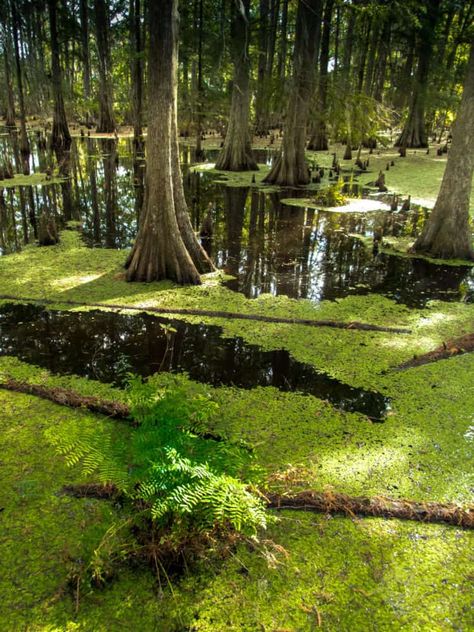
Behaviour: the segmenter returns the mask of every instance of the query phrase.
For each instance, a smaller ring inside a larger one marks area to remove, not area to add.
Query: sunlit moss
[[[64,179],[56,176],[51,177],[44,173],[34,173],[30,175],[16,174],[13,178],[9,179],[0,180],[0,188],[10,188],[22,186],[34,186],[58,184],[64,181]]]

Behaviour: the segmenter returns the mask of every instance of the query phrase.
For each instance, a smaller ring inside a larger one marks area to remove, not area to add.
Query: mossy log
[[[464,508],[452,503],[425,502],[402,499],[392,499],[380,496],[372,497],[354,497],[329,491],[324,492],[310,491],[305,491],[292,495],[267,494],[268,506],[270,508],[281,510],[291,509],[335,514],[341,513],[352,517],[359,516],[368,516],[409,520],[424,522],[443,523],[470,529],[474,528],[474,505]]]
[[[401,364],[396,367],[397,370],[403,370],[420,366],[466,353],[474,351],[474,333],[470,333],[458,338],[447,341],[435,349],[422,355],[413,357],[412,359]]]
[[[85,396],[71,389],[55,386],[49,386],[21,381],[11,378],[7,378],[4,382],[0,382],[0,389],[27,394],[42,398],[60,405],[67,406],[73,408],[80,408],[88,410],[93,413],[103,415],[111,419],[117,420],[128,421],[131,425],[136,425],[131,415],[131,408],[124,402],[119,402],[105,399],[93,396]],[[222,441],[222,437],[211,432],[195,431],[202,438],[219,442]]]
[[[298,510],[329,514],[343,514],[352,518],[359,516],[370,517],[391,518],[429,523],[436,523],[447,524],[467,529],[474,529],[474,506],[461,507],[453,503],[426,502],[401,499],[393,499],[381,496],[371,497],[355,497],[330,491],[320,492],[310,490],[298,493],[294,495],[266,494],[267,505],[268,509],[283,510]],[[93,483],[64,486],[62,491],[66,494],[80,498],[115,499],[121,494],[113,484],[104,485]]]
[[[116,419],[125,419],[129,418],[130,410],[127,404],[103,399],[93,396],[84,396],[71,389],[43,385],[24,382],[12,379],[7,379],[0,384],[1,389],[33,395],[56,403],[74,408],[84,408],[94,413],[98,413]]]

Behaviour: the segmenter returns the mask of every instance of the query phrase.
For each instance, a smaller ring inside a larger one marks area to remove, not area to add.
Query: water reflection
[[[473,301],[474,297],[474,271],[470,268],[432,265],[420,260],[407,259],[380,254],[377,245],[380,236],[416,237],[426,218],[426,211],[415,207],[411,212],[394,212],[338,214],[284,205],[281,199],[298,195],[296,191],[264,194],[252,188],[227,187],[212,182],[212,174],[190,172],[193,156],[190,147],[183,147],[181,155],[185,189],[194,229],[200,234],[203,245],[219,267],[234,277],[226,286],[253,299],[263,293],[280,294],[317,301],[370,292],[378,292],[410,305],[422,306],[432,299]],[[0,253],[8,254],[37,239],[38,220],[46,216],[53,218],[60,229],[66,221],[74,220],[80,223],[84,239],[90,247],[127,248],[132,244],[136,232],[143,200],[144,160],[134,153],[132,140],[96,139],[87,136],[74,141],[63,167],[71,176],[60,185],[46,184],[35,187],[0,188]],[[55,161],[46,146],[44,134],[33,135],[28,166],[31,171],[51,172]],[[5,164],[10,163],[18,173],[23,167],[16,136],[12,133],[0,137],[1,149]],[[257,157],[259,162],[270,162],[271,150],[265,150]],[[214,160],[217,152],[207,151],[207,160]]]
[[[284,391],[298,391],[326,399],[343,410],[360,412],[379,421],[384,416],[388,401],[382,394],[354,388],[315,370],[311,367],[296,361],[285,350],[263,351],[258,346],[247,344],[242,338],[221,338],[221,328],[202,324],[198,325],[140,314],[131,316],[97,311],[87,312],[70,312],[48,311],[36,306],[10,304],[0,307],[0,355],[13,355],[23,360],[61,374],[70,373],[122,385],[127,370],[145,376],[161,371],[186,372],[192,379],[216,385],[233,385],[243,388],[252,388],[258,386],[273,386]]]

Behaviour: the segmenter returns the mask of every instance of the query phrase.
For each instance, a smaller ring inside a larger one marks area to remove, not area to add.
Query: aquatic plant
[[[57,429],[50,438],[69,465],[81,464],[84,475],[93,475],[95,483],[90,487],[93,496],[113,496],[121,499],[130,512],[125,524],[139,529],[139,539],[149,545],[149,536],[160,541],[160,549],[168,554],[181,554],[184,544],[191,550],[193,539],[201,549],[204,536],[256,536],[259,530],[266,528],[267,518],[264,504],[252,484],[259,472],[252,463],[253,453],[241,443],[228,441],[205,432],[205,427],[218,405],[200,388],[191,389],[185,378],[174,376],[161,387],[131,375],[128,388],[131,416],[135,426],[127,441],[117,441],[112,434],[100,437],[95,432],[85,431],[75,435]],[[87,485],[81,490],[80,495],[87,495]],[[126,548],[128,552],[137,550],[127,544]],[[95,568],[93,574],[100,575]]]
[[[335,184],[317,191],[314,196],[312,201],[314,204],[318,204],[329,207],[341,206],[345,204],[347,200],[343,193],[344,181],[340,176]]]

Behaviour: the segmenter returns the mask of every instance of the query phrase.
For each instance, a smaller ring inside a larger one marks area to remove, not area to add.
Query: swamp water
[[[308,191],[292,190],[265,193],[252,187],[229,187],[215,182],[211,172],[192,172],[192,150],[184,146],[181,153],[185,190],[193,225],[216,265],[234,278],[226,282],[227,288],[253,298],[265,293],[319,301],[372,292],[385,295],[410,306],[423,307],[430,299],[473,301],[474,297],[474,269],[463,267],[433,265],[425,261],[374,253],[372,246],[373,234],[396,237],[416,237],[427,216],[420,207],[408,212],[337,213],[286,205],[281,200],[291,197],[307,197]],[[265,352],[238,339],[224,339],[218,327],[194,325],[144,315],[130,316],[97,312],[79,313],[43,311],[38,307],[4,306],[0,314],[0,353],[10,354],[60,373],[69,372],[119,384],[125,368],[146,376],[158,370],[186,371],[196,380],[216,384],[232,384],[245,388],[270,384],[281,389],[306,392],[328,400],[344,410],[356,410],[376,419],[382,417],[387,404],[382,395],[354,389],[293,360],[286,351]],[[133,161],[131,140],[81,138],[73,141],[70,162],[70,178],[60,184],[44,183],[36,187],[20,186],[0,189],[0,254],[7,254],[34,240],[39,216],[47,210],[61,227],[73,219],[80,228],[84,241],[90,248],[129,248],[134,238],[143,196],[144,163]],[[29,171],[44,172],[52,162],[48,152],[33,142]],[[12,136],[0,136],[2,153],[15,165],[16,151]],[[272,152],[264,150],[257,155],[258,162],[269,164]],[[163,325],[170,325],[177,330],[166,335]],[[362,183],[374,178],[367,172],[361,178]],[[209,151],[208,161],[215,159],[217,152]],[[330,184],[325,175],[322,186]]]
[[[422,307],[431,299],[474,301],[474,269],[467,267],[434,265],[425,261],[372,252],[373,233],[381,233],[386,237],[413,238],[420,232],[427,213],[417,206],[409,212],[336,213],[286,205],[280,201],[290,197],[308,197],[308,191],[294,190],[266,193],[250,187],[229,187],[214,182],[215,174],[191,171],[192,150],[183,146],[181,155],[186,195],[194,228],[198,232],[204,232],[202,243],[219,268],[235,278],[226,283],[227,287],[252,299],[263,293],[309,299],[315,302],[339,298],[352,294],[379,293],[411,306]],[[144,163],[133,162],[131,140],[75,139],[72,147],[69,180],[60,184],[46,184],[42,186],[6,188],[0,191],[0,253],[7,254],[34,240],[37,218],[46,208],[54,215],[59,226],[71,220],[79,223],[85,241],[90,247],[127,248],[133,243],[143,196]],[[30,171],[44,171],[52,158],[37,146],[30,159]],[[8,135],[0,136],[3,153],[15,164],[15,153]],[[258,162],[268,164],[272,157],[269,150],[256,151]],[[374,179],[369,171],[359,178],[362,183]],[[215,160],[218,151],[207,151],[209,161]],[[326,174],[321,187],[330,183]]]
[[[31,305],[6,304],[0,307],[0,355],[11,355],[59,374],[74,374],[123,386],[127,370],[146,377],[158,371],[186,372],[192,379],[214,385],[231,385],[246,389],[258,386],[273,386],[283,391],[299,391],[327,400],[343,410],[360,412],[375,420],[382,420],[389,401],[378,393],[351,387],[291,358],[286,350],[263,351],[257,346],[248,344],[240,338],[223,338],[219,327],[200,324],[196,325],[177,320],[156,317],[142,313],[131,316],[111,312],[95,311],[82,312],[50,311]]]

